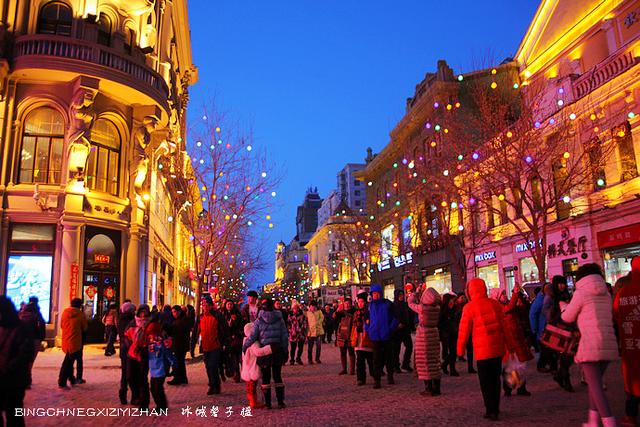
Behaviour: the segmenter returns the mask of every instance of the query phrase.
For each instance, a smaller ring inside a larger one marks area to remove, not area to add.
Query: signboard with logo
[[[600,232],[597,234],[598,246],[601,249],[619,246],[640,242],[640,223]]]
[[[391,268],[392,267],[400,267],[409,264],[413,262],[413,252],[407,252],[407,253],[396,256],[390,258],[386,258],[382,260],[378,263],[378,270],[383,271]]]
[[[79,267],[77,263],[72,263],[70,269],[71,276],[70,281],[69,300],[76,298],[78,290],[79,280]]]
[[[95,254],[94,258],[94,262],[97,264],[109,264],[110,262],[110,256],[101,254]]]
[[[485,251],[485,252],[477,254],[474,255],[474,258],[475,262],[480,262],[492,260],[496,259],[496,251]]]

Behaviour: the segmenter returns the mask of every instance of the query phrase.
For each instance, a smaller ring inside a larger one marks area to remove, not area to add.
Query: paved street
[[[549,376],[539,374],[530,368],[529,387],[533,394],[531,398],[515,397],[503,398],[501,422],[490,424],[482,419],[483,410],[480,392],[476,376],[464,373],[458,378],[444,377],[443,382],[443,396],[435,398],[425,398],[418,395],[420,384],[413,374],[396,375],[396,386],[385,386],[380,390],[372,390],[371,385],[356,387],[354,377],[338,376],[339,358],[337,347],[324,345],[322,365],[286,367],[284,371],[288,408],[284,410],[265,410],[253,411],[253,417],[242,417],[240,413],[246,403],[243,384],[224,383],[222,396],[206,396],[206,376],[201,362],[188,365],[190,385],[177,387],[165,386],[169,401],[169,415],[165,417],[101,417],[97,418],[29,417],[26,424],[31,426],[86,425],[179,425],[185,422],[196,425],[212,423],[210,408],[216,404],[220,411],[216,422],[232,425],[355,425],[359,426],[396,425],[445,425],[450,426],[473,425],[548,425],[579,426],[586,413],[586,387],[577,382],[578,371],[575,365],[572,372],[577,393],[569,394],[559,389]],[[40,354],[34,368],[34,386],[27,394],[24,405],[28,408],[45,407],[118,408],[119,358],[104,358],[99,347],[85,348],[85,377],[87,383],[67,391],[58,390],[56,380],[62,354],[57,348]],[[609,368],[606,379],[615,414],[620,417],[623,413],[624,401],[618,363]],[[197,417],[194,409],[206,404],[207,418]],[[193,414],[188,417],[182,414],[182,408],[191,407]],[[233,414],[227,418],[226,411],[227,406],[233,406]]]

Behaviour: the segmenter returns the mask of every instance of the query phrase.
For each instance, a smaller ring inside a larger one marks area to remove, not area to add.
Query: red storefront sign
[[[600,249],[636,243],[640,242],[640,223],[631,225],[610,230],[599,232],[597,236],[598,244]]]
[[[110,256],[106,255],[99,254],[95,254],[94,259],[95,263],[104,264],[109,264],[110,262]]]
[[[71,269],[70,286],[70,290],[69,299],[71,300],[75,298],[76,298],[78,289],[79,277],[79,267],[77,263],[72,263],[70,269]]]
[[[109,286],[105,288],[104,292],[104,296],[109,300],[111,300],[115,295],[115,291],[113,287]]]

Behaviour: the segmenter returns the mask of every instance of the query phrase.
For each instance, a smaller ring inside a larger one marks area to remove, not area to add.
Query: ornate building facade
[[[93,325],[89,335],[101,336],[99,321],[110,303],[121,303],[124,299],[161,305],[188,302],[193,292],[189,278],[190,254],[180,222],[181,202],[187,159],[184,140],[188,87],[197,80],[197,70],[192,63],[186,0],[144,0],[55,0],[0,0],[0,81],[1,101],[0,190],[1,206],[0,289],[17,304],[36,294],[48,324],[48,336],[57,335],[60,315],[72,298],[82,297],[85,312]]]

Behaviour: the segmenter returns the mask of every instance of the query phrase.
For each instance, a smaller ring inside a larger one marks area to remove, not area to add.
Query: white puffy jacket
[[[618,348],[613,325],[612,300],[603,277],[597,274],[593,274],[584,277],[576,283],[576,290],[570,302],[561,315],[563,322],[576,322],[581,334],[578,348],[575,358],[576,362],[612,361],[618,359]]]

